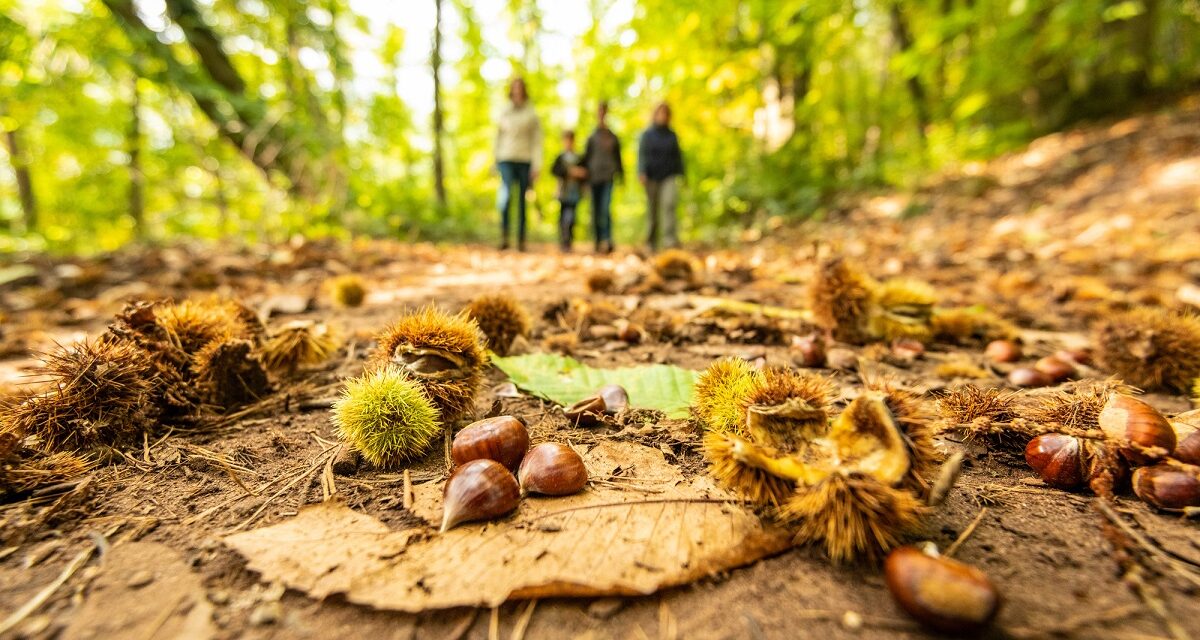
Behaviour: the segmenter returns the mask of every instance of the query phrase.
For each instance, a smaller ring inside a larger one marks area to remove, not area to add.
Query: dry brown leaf
[[[249,568],[260,573],[265,581],[280,582],[318,599],[339,592],[350,602],[409,612],[461,606],[495,606],[509,599],[569,596],[642,595],[734,568],[788,549],[791,536],[733,503],[704,476],[689,482],[655,449],[628,442],[605,442],[584,454],[593,479],[616,477],[620,482],[593,483],[581,494],[560,498],[527,498],[514,516],[498,522],[466,525],[438,535],[432,527],[393,531],[380,521],[332,501],[304,508],[292,521],[226,537],[225,542],[247,559]],[[440,517],[441,482],[418,486],[414,511],[432,522]]]

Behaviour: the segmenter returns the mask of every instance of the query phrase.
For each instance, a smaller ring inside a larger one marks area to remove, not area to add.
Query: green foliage
[[[497,67],[525,76],[543,122],[547,163],[560,149],[560,131],[574,127],[580,146],[594,127],[596,101],[609,100],[611,126],[621,136],[631,180],[613,197],[618,242],[641,240],[644,198],[633,177],[638,137],[659,100],[672,104],[688,167],[680,219],[685,238],[721,241],[776,217],[820,215],[836,190],[917,185],[925,175],[955,163],[994,156],[1078,120],[1122,112],[1150,93],[1182,90],[1200,81],[1200,3],[1162,0],[640,0],[630,16],[611,0],[571,0],[583,21],[569,37],[548,20],[565,5],[544,0],[506,0],[507,29],[489,30],[472,2],[446,1],[444,97],[447,209],[434,207],[427,99],[410,86],[413,52],[429,45],[429,34],[337,0],[264,0],[257,2],[170,0],[168,12],[139,2],[136,25],[119,13],[131,0],[0,0],[0,125],[6,142],[0,158],[0,250],[102,251],[139,237],[152,240],[179,236],[279,240],[298,232],[313,235],[364,234],[483,240],[495,238],[494,116],[506,93]],[[535,187],[531,227],[537,240],[554,236],[554,181],[545,176]],[[142,175],[144,215],[135,216],[131,188]],[[224,54],[228,69],[212,67],[213,51]],[[180,30],[180,10],[197,22]],[[21,174],[29,176],[30,189],[17,189]],[[196,35],[211,34],[215,49]]]
[[[493,358],[492,362],[520,388],[566,407],[592,395],[603,385],[618,384],[625,388],[629,396],[631,406],[662,411],[672,418],[688,417],[697,372],[669,365],[647,365],[610,369],[592,368],[571,358],[555,354],[531,354],[518,356]]]

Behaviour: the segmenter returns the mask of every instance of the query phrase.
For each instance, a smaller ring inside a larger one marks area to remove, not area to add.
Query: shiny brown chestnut
[[[1175,432],[1168,421],[1153,407],[1140,399],[1122,394],[1114,393],[1107,400],[1098,417],[1099,426],[1106,435],[1120,443],[1129,443],[1135,446],[1118,446],[1120,453],[1133,464],[1147,464],[1164,455],[1169,455],[1174,451],[1176,444]],[[1151,448],[1158,451],[1146,451]]]
[[[558,496],[576,493],[586,485],[588,478],[587,470],[581,457],[576,451],[564,444],[548,442],[538,445],[531,449],[522,462],[518,471],[518,480],[522,495],[530,493]]]
[[[595,426],[601,423],[603,414],[607,412],[607,404],[604,398],[598,394],[579,401],[564,409],[564,414],[571,423],[583,426]]]
[[[1046,374],[1033,368],[1027,367],[1019,367],[1012,370],[1007,377],[1008,382],[1014,386],[1028,388],[1049,386],[1055,382]]]
[[[596,395],[603,399],[604,403],[604,411],[607,413],[617,413],[627,408],[629,404],[629,397],[625,388],[620,385],[614,384],[604,386],[597,390]]]
[[[893,340],[890,346],[892,355],[897,358],[904,361],[912,361],[922,356],[925,351],[925,345],[919,341],[911,338],[898,338]]]
[[[984,354],[986,358],[998,363],[1009,363],[1018,361],[1023,355],[1021,347],[1015,342],[1011,340],[1001,339],[991,341],[986,347]]]
[[[529,434],[523,422],[518,418],[511,416],[497,416],[474,422],[461,430],[454,436],[451,452],[454,465],[458,466],[477,459],[490,459],[496,461],[513,471],[518,467],[530,444]]]
[[[793,336],[791,341],[790,350],[793,361],[798,366],[807,368],[824,367],[826,363],[826,351],[824,338],[820,334],[815,333],[805,336]]]
[[[1172,455],[1178,461],[1193,465],[1200,465],[1200,428],[1187,423],[1177,421],[1170,423],[1176,435],[1177,444]]]
[[[929,554],[911,546],[904,546],[891,551],[885,563],[885,577],[888,588],[896,603],[917,621],[930,628],[944,633],[963,634],[975,632],[990,624],[997,614],[1001,605],[1001,598],[988,576],[977,568],[952,559]]]
[[[1177,465],[1160,464],[1152,466],[1137,468],[1132,475],[1132,484],[1135,494],[1145,502],[1160,509],[1171,510],[1179,510],[1188,507],[1200,507],[1200,468],[1193,465]]]
[[[1077,371],[1075,366],[1054,356],[1047,356],[1040,359],[1035,363],[1034,368],[1048,376],[1055,384],[1076,376]]]
[[[1055,433],[1038,435],[1030,440],[1025,450],[1025,458],[1030,467],[1034,469],[1046,484],[1061,489],[1076,489],[1089,479],[1081,440],[1077,437]]]
[[[521,494],[516,478],[501,463],[488,459],[476,459],[456,468],[444,486],[444,507],[443,520],[440,531],[444,532],[462,523],[474,521],[495,519],[511,512],[518,506]]]

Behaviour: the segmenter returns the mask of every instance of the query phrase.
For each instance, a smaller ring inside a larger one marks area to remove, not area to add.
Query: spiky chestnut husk
[[[361,277],[352,274],[348,274],[329,279],[328,286],[330,295],[335,305],[345,308],[355,308],[361,306],[366,296],[366,288]]]
[[[467,316],[475,320],[486,339],[488,347],[498,355],[507,355],[514,340],[519,336],[528,337],[532,327],[530,315],[518,301],[510,295],[504,294],[478,296],[468,304],[464,310]]]
[[[841,257],[835,257],[822,261],[818,266],[815,278],[809,289],[810,305],[816,324],[830,332],[836,340],[856,344],[862,344],[870,339],[866,326],[866,313],[876,284],[874,280]]]
[[[44,456],[36,455],[24,459],[16,458],[7,463],[0,462],[0,495],[26,493],[42,487],[70,481],[82,476],[96,467],[96,461],[73,452],[65,451]]]
[[[605,269],[600,269],[589,272],[585,282],[587,290],[591,293],[597,293],[604,294],[613,293],[616,288],[616,276],[612,271]]]
[[[270,371],[287,375],[294,374],[301,366],[317,364],[327,360],[339,347],[341,342],[337,331],[327,324],[308,321],[293,321],[276,330],[262,345],[259,352],[263,364]]]
[[[746,463],[744,453],[748,450],[757,447],[742,437],[729,433],[711,431],[704,436],[702,451],[708,463],[710,474],[723,486],[733,491],[742,498],[761,506],[777,506],[783,504],[795,490],[795,481],[775,475],[765,469]],[[779,454],[772,451],[755,451],[757,455],[770,458]]]
[[[933,338],[940,341],[956,344],[983,343],[999,339],[1016,339],[1019,333],[1014,325],[988,310],[975,308],[949,308],[947,309],[935,309],[930,321]]]
[[[1082,383],[1071,388],[1055,391],[1039,396],[1031,401],[1023,416],[1031,421],[1049,428],[1060,427],[1067,431],[1099,429],[1099,416],[1110,396],[1114,394],[1128,395],[1134,392],[1132,388],[1118,381],[1109,380],[1101,382]]]
[[[224,336],[209,343],[194,356],[193,367],[197,381],[203,390],[208,401],[224,408],[229,409],[253,402],[269,393],[271,388],[266,371],[251,342],[245,339]]]
[[[947,380],[953,380],[962,378],[973,379],[988,379],[994,377],[994,374],[968,360],[962,359],[955,359],[942,362],[935,367],[934,372],[937,377]]]
[[[960,433],[965,441],[981,441],[1014,450],[1023,449],[1028,437],[1016,437],[1009,426],[1012,421],[1018,417],[1018,393],[997,388],[983,388],[972,385],[966,385],[949,391],[937,399],[936,406],[942,429]]]
[[[1158,308],[1138,308],[1100,321],[1095,325],[1093,339],[1098,363],[1131,385],[1147,390],[1165,389],[1186,394],[1200,374],[1200,317],[1188,314],[1181,314]]]
[[[798,372],[784,367],[767,367],[742,401],[742,411],[745,417],[744,433],[758,444],[780,449],[788,453],[799,450],[827,431],[828,417],[827,410],[834,392],[834,383],[829,379],[811,372]]]
[[[698,377],[694,388],[693,411],[704,427],[711,431],[741,433],[744,426],[744,401],[760,381],[762,374],[743,358],[730,357],[718,360],[710,364]]]
[[[699,284],[703,270],[703,266],[697,258],[689,252],[679,249],[669,249],[661,253],[654,259],[653,268],[656,274],[664,281],[670,282],[675,281],[684,283],[689,286],[695,286]]]
[[[98,341],[102,343],[131,345],[146,354],[153,364],[152,378],[156,381],[152,404],[162,409],[164,416],[181,419],[195,414],[201,401],[199,392],[192,380],[191,356],[181,348],[174,336],[165,328],[159,324],[156,310],[164,304],[145,301],[136,301],[130,303],[118,314]],[[253,314],[247,308],[238,306],[247,314]]]
[[[882,395],[883,401],[901,432],[910,458],[910,469],[905,479],[905,485],[923,493],[928,489],[928,483],[934,478],[941,457],[934,446],[934,413],[928,403],[919,395],[898,387],[886,380],[868,381],[867,390]]]
[[[419,381],[440,412],[442,420],[449,422],[456,420],[470,411],[482,381],[482,372],[488,361],[488,356],[484,346],[485,339],[476,322],[464,314],[451,315],[433,306],[429,306],[403,316],[378,336],[378,349],[369,364],[374,368],[394,364]]]
[[[362,454],[363,458],[379,467],[389,467],[415,458],[427,452],[432,442],[442,431],[437,410],[421,384],[394,366],[386,366],[347,381],[341,397],[333,404],[332,419],[340,438]]]
[[[860,559],[876,560],[901,543],[905,537],[917,528],[928,509],[915,495],[906,490],[889,486],[867,475],[835,473],[813,487],[799,489],[780,511],[781,518],[797,527],[794,537],[795,543],[823,543],[829,557],[836,562]]]
[[[155,321],[186,354],[193,355],[210,342],[226,335],[252,340],[259,338],[257,327],[251,323],[245,307],[235,302],[220,299],[215,298],[188,299],[154,307]]]
[[[873,338],[891,341],[900,338],[911,338],[924,342],[932,339],[931,320],[933,305],[937,302],[937,297],[932,287],[926,283],[914,280],[893,279],[885,281],[874,288],[867,314],[867,332]]]
[[[60,348],[45,355],[37,374],[50,383],[47,391],[26,398],[6,408],[0,418],[3,432],[37,437],[37,449],[45,452],[84,450],[99,444],[115,445],[124,442],[152,426],[157,408],[151,401],[154,390],[153,364],[144,352],[129,343],[91,341]]]

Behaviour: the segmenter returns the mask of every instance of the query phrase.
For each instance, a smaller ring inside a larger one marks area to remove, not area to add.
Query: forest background
[[[1200,78],[1200,0],[478,0],[311,0],[0,0],[0,252],[87,253],[113,249],[131,241],[161,242],[183,237],[274,243],[292,237],[371,235],[434,240],[489,241],[496,237],[493,123],[510,77],[524,75],[544,126],[547,162],[560,150],[559,131],[572,127],[585,137],[594,126],[596,101],[610,101],[612,126],[623,138],[627,168],[635,162],[637,137],[658,101],[670,102],[689,167],[681,214],[685,240],[719,242],[754,237],[784,220],[825,215],[839,194],[887,188],[913,189],[948,169],[961,169],[1081,120],[1125,112],[1151,97],[1194,89]],[[640,189],[632,179],[614,198],[618,242],[641,238],[643,207]],[[551,179],[542,178],[534,194],[534,239],[550,240],[556,214]]]

